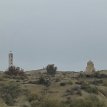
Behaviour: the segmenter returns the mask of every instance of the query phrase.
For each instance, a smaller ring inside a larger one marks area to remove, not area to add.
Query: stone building
[[[87,74],[91,74],[95,72],[95,69],[94,64],[91,60],[87,62],[87,66],[85,72]]]

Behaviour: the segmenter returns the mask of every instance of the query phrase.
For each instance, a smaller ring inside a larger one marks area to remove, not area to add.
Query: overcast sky
[[[0,70],[5,70],[8,66],[8,54],[10,50],[14,53],[14,64],[23,68],[26,70],[38,69],[49,64],[54,64],[61,70],[79,71],[85,69],[87,61],[92,60],[95,64],[95,69],[107,69],[107,0],[0,0]]]

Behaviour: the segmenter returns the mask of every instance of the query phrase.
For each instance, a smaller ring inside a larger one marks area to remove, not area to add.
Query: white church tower
[[[9,56],[9,67],[13,66],[13,55],[12,51],[10,51]]]

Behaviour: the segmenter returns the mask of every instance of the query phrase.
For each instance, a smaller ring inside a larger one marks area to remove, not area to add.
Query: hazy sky
[[[0,70],[5,70],[8,66],[8,54],[11,49],[14,54],[14,64],[28,70],[37,69],[41,68],[49,64],[54,64],[58,66],[59,70],[73,70],[77,71],[84,70],[86,66],[87,61],[91,59],[95,64],[96,69],[107,69],[107,0],[0,0]]]

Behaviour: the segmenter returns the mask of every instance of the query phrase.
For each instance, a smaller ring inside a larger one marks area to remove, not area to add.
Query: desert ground
[[[24,76],[21,76],[7,75],[3,72],[0,73],[0,107],[107,107],[107,72],[106,70],[98,71],[97,71],[93,74],[89,75],[85,75],[84,72],[77,72],[57,71],[55,75],[54,76],[50,75],[47,74],[46,70],[41,70],[43,69],[39,70],[26,71]]]

